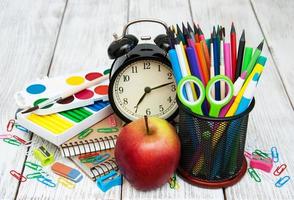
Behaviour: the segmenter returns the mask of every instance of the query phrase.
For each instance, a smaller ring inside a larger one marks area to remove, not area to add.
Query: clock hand
[[[153,90],[166,86],[171,84],[175,82],[170,82],[168,83],[167,83],[157,86],[153,88],[150,89]]]
[[[136,106],[133,107],[136,108],[135,112],[137,112],[138,106],[143,100],[148,93],[150,93],[151,89],[150,87],[146,87],[144,90],[144,94],[142,96],[139,100]]]

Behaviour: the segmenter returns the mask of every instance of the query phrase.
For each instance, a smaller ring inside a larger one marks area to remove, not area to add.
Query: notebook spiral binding
[[[114,158],[109,159],[111,160],[107,160],[107,161],[100,164],[90,169],[93,176],[92,178],[94,181],[99,177],[108,173],[112,170],[118,170],[118,166]]]
[[[115,147],[116,139],[117,141],[117,137],[116,135],[114,136],[107,136],[102,138],[96,139],[94,139],[84,140],[80,142],[76,142],[72,143],[73,142],[66,143],[61,145],[60,147],[62,154],[62,156],[66,157],[70,157],[84,154],[94,152],[110,149]]]

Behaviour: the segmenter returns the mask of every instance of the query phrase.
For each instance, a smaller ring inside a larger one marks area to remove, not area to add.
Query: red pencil
[[[234,23],[232,23],[231,28],[230,35],[231,49],[232,69],[232,73],[233,81],[232,79],[233,83],[235,81],[236,67],[237,62],[236,57],[237,56],[236,53],[236,33],[234,25]]]

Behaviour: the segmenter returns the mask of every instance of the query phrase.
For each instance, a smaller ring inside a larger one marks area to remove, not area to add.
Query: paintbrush
[[[58,101],[60,101],[85,89],[91,87],[100,83],[108,79],[109,77],[109,75],[105,75],[100,77],[86,83],[76,87],[70,90],[63,92],[60,94],[54,96],[45,101],[42,102],[35,106],[29,108],[24,111],[20,112],[23,114],[32,112],[45,107],[54,103]]]

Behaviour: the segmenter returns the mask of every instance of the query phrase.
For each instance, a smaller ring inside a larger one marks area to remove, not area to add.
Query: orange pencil
[[[210,57],[208,48],[205,40],[201,40],[201,41],[200,43],[204,53],[206,64],[208,71],[210,71]]]
[[[206,86],[209,80],[209,74],[205,59],[203,51],[200,43],[196,43],[195,45],[197,53],[199,58],[201,69],[203,73],[204,77],[205,84]]]

